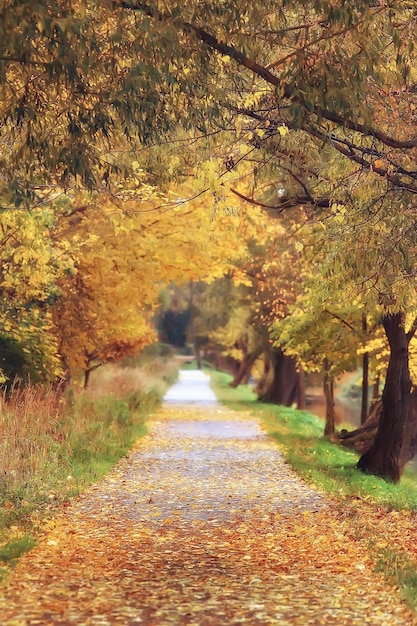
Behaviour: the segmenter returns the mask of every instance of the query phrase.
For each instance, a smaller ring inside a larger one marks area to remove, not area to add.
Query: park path
[[[210,394],[203,374],[183,374],[181,382],[194,390],[180,402],[178,386],[152,421],[149,432],[107,477],[74,502],[35,549],[20,560],[8,590],[0,598],[0,625],[9,626],[89,625],[93,626],[136,625],[154,626],[321,625],[412,625],[414,620],[396,590],[374,573],[362,544],[337,506],[304,484],[284,462],[276,444],[263,433],[257,421],[219,405]],[[198,387],[202,405],[196,403],[195,392]]]

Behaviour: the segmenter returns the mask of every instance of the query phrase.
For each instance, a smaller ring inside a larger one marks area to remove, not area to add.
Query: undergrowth
[[[13,564],[18,556],[32,547],[36,536],[49,516],[68,499],[102,477],[132,446],[137,439],[146,433],[146,419],[160,403],[167,387],[175,380],[177,369],[171,358],[156,354],[138,363],[131,361],[124,366],[116,365],[106,366],[95,371],[91,378],[91,385],[87,391],[71,388],[63,392],[31,385],[13,391],[10,396],[0,399],[0,574],[5,571],[4,565]]]

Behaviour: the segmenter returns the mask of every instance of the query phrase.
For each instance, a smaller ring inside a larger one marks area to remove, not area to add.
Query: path
[[[304,485],[284,462],[275,444],[263,434],[257,422],[214,403],[202,407],[173,403],[172,398],[152,422],[150,435],[139,442],[131,453],[104,479],[76,502],[35,550],[21,560],[7,594],[0,601],[0,625],[9,626],[89,625],[93,626],[136,625],[154,626],[323,625],[411,625],[414,621],[397,593],[373,573],[360,542],[352,535],[350,525],[331,502]],[[190,374],[194,391],[202,379]]]
[[[200,370],[182,370],[179,374],[178,382],[169,389],[164,398],[165,404],[180,404],[184,405],[197,404],[200,406],[209,406],[219,405],[216,397],[209,385],[209,377]]]

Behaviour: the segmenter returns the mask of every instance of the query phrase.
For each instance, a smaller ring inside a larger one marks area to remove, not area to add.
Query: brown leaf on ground
[[[365,549],[366,538],[357,531],[357,509],[348,511],[305,485],[284,462],[276,444],[263,434],[257,422],[226,408],[163,408],[152,424],[151,432],[107,477],[67,509],[54,528],[44,535],[39,546],[22,559],[0,601],[1,623],[6,626],[47,625],[52,624],[177,626],[270,625],[410,625],[416,622],[398,592],[373,571],[373,564]],[[414,518],[407,516],[411,535],[415,529]]]

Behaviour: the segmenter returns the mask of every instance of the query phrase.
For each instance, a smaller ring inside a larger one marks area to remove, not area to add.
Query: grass
[[[0,547],[0,562],[7,564],[15,562],[21,555],[30,550],[37,544],[33,536],[23,536],[18,539],[11,541],[7,544]]]
[[[116,462],[127,453],[137,439],[147,433],[146,420],[159,404],[167,387],[175,381],[177,369],[171,357],[154,354],[139,363],[131,361],[126,366],[112,365],[98,369],[92,375],[90,388],[86,391],[71,388],[63,394],[48,388],[32,386],[14,390],[10,397],[0,399],[0,562],[7,567],[0,568],[0,574],[13,564],[18,556],[32,547],[36,536],[47,517],[53,515],[61,503],[80,492],[107,473]]]

